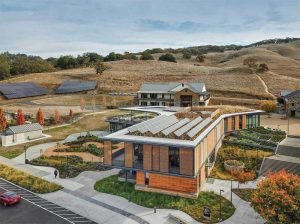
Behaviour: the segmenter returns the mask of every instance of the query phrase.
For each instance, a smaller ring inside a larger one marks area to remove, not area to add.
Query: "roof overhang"
[[[222,120],[223,119],[227,117],[240,115],[247,114],[251,114],[264,113],[264,111],[258,110],[254,110],[256,111],[244,112],[228,114],[224,114],[219,117],[212,123],[194,140],[186,140],[167,138],[152,137],[146,136],[142,136],[130,135],[129,132],[128,128],[123,129],[114,133],[112,133],[108,135],[101,138],[101,140],[106,141],[127,142],[131,142],[143,144],[173,146],[185,148],[194,148],[209,134],[211,130],[217,126]]]

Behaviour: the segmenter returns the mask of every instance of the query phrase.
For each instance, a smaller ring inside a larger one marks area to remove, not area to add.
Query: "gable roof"
[[[297,90],[293,91],[290,93],[284,96],[284,99],[287,100],[288,100],[298,95],[300,96],[300,90]]]
[[[203,83],[181,83],[175,82],[173,83],[160,83],[154,84],[156,83],[150,84],[151,83],[142,84],[139,91],[140,92],[166,93],[171,92],[178,92],[186,88],[187,88],[196,93],[203,93],[206,91],[205,88],[205,84]]]
[[[33,131],[42,130],[42,126],[38,123],[33,123],[31,124],[27,124],[16,126],[12,126],[8,128],[5,132],[7,134],[13,134],[24,133]]]

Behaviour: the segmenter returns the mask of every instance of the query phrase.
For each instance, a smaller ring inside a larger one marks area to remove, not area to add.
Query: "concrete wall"
[[[42,136],[42,130],[36,130],[38,131],[34,131],[25,133],[21,133],[12,135],[2,136],[2,144],[3,146],[7,146],[19,144],[25,143],[25,142],[39,138],[43,137]]]

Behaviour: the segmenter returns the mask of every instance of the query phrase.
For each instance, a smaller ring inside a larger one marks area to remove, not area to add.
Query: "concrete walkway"
[[[234,215],[232,216],[228,219],[220,223],[229,224],[233,224],[237,223],[242,224],[258,224],[265,223],[264,219],[251,207],[250,202],[247,202],[238,197],[237,195],[233,193],[232,196],[232,202],[236,209]],[[221,193],[220,192],[220,188],[221,189],[225,191],[222,193],[222,196],[229,200],[231,199],[231,193],[230,195],[231,187],[231,183],[230,181],[215,179],[211,178],[207,180],[206,186],[206,190],[209,191],[213,191],[217,194]],[[257,182],[259,181],[255,180],[257,181],[248,182],[247,184],[240,184],[240,188],[256,188]],[[238,183],[237,181],[233,181],[233,188],[238,188]]]

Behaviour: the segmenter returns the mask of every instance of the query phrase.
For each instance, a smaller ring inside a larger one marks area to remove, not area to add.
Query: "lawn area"
[[[211,192],[200,192],[198,199],[190,199],[172,196],[150,192],[138,191],[134,190],[134,184],[130,183],[118,182],[118,176],[114,175],[96,182],[94,187],[97,191],[114,195],[120,196],[129,200],[137,204],[145,207],[152,208],[155,206],[162,209],[175,209],[180,210],[188,214],[196,220],[202,222],[209,223],[213,223],[218,222],[219,212],[219,196]],[[235,209],[230,202],[226,199],[222,197],[222,204],[223,218],[224,220],[230,217],[234,213]],[[211,211],[211,220],[206,220],[202,215],[204,205],[210,207]]]
[[[255,190],[256,189],[245,188],[242,188],[238,189],[233,189],[232,191],[242,199],[248,202],[251,202],[252,195]]]
[[[24,148],[22,147],[18,147],[20,148],[8,149],[0,149],[0,156],[2,156],[6,158],[10,159],[14,158],[18,156],[24,152]]]
[[[218,152],[216,161],[213,169],[210,174],[211,179],[212,178],[225,179],[225,180],[236,179],[235,177],[231,175],[231,173],[225,170],[224,166],[224,162],[228,160],[237,160],[242,162],[245,163],[245,171],[256,171],[256,163],[259,169],[263,160],[264,157],[267,157],[273,155],[273,151],[261,150],[257,150],[253,148],[237,146],[223,145],[219,150]],[[257,154],[258,156],[258,161],[257,158]]]
[[[81,157],[76,156],[72,156],[65,157],[67,156],[49,156],[51,157],[41,156],[39,157],[30,161],[30,164],[34,165],[47,166],[53,167],[57,169],[59,173],[60,178],[70,178],[75,177],[79,174],[84,171],[91,170],[97,170],[97,168],[98,162],[84,162]]]
[[[124,111],[118,110],[107,110],[99,114],[91,115],[87,116],[76,122],[72,124],[67,126],[50,129],[43,132],[44,133],[53,136],[49,138],[38,141],[34,141],[25,145],[28,147],[35,145],[51,142],[63,140],[69,135],[73,133],[98,130],[107,130],[108,125],[105,121],[106,117],[118,115],[124,113]],[[24,152],[24,144],[8,147],[0,147],[0,155],[10,159],[16,157]]]
[[[56,191],[62,189],[62,187],[61,186],[54,183],[52,183],[37,177],[31,175],[2,164],[0,164],[0,177],[9,181],[15,184],[27,189],[36,193],[48,193]]]

